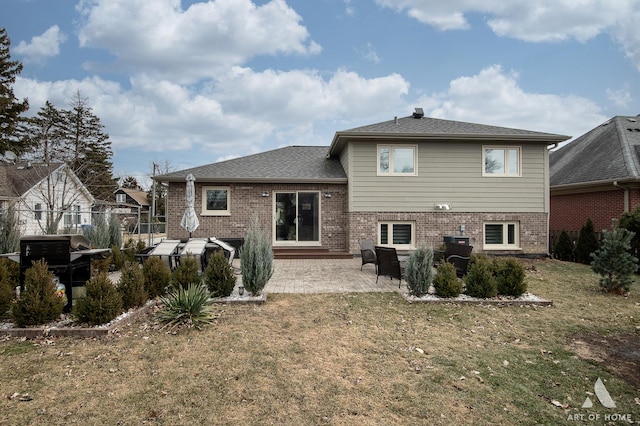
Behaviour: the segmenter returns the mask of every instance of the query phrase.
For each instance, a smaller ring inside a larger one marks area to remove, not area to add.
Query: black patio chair
[[[397,278],[399,281],[399,289],[400,287],[404,272],[397,255],[396,249],[391,247],[387,247],[375,246],[375,251],[377,259],[377,275],[376,284],[380,275],[389,277],[390,279]]]
[[[449,263],[453,264],[455,268],[457,277],[462,277],[466,275],[473,248],[473,246],[457,243],[447,242],[445,245],[444,260]]]
[[[359,243],[362,261],[361,270],[365,264],[374,264],[377,272],[377,258],[375,250],[375,246],[373,240],[361,239]]]

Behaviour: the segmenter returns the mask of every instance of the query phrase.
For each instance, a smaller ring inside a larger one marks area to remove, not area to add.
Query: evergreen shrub
[[[495,277],[494,277],[491,265],[491,261],[484,255],[473,255],[469,264],[468,272],[464,279],[466,290],[466,294],[472,297],[481,298],[491,298],[497,296],[497,286]]]
[[[142,271],[144,279],[144,287],[150,299],[166,294],[167,289],[171,282],[171,270],[162,260],[159,256],[150,256],[143,264]]]
[[[139,264],[135,263],[127,262],[121,271],[121,276],[117,288],[122,300],[122,307],[125,311],[145,304],[148,299],[148,295],[144,285],[144,277]]]
[[[233,272],[232,268],[222,251],[219,251],[211,256],[204,273],[204,282],[210,292],[212,297],[228,297],[233,292],[237,279]]]
[[[87,323],[92,326],[108,323],[122,313],[122,299],[118,291],[106,274],[102,273],[91,278],[86,284],[86,292],[84,297],[77,299],[74,303],[73,312],[80,322]]]
[[[458,279],[454,265],[445,261],[440,261],[437,266],[437,272],[433,280],[433,285],[436,293],[439,297],[450,298],[458,297],[462,291],[462,281]]]
[[[433,279],[433,273],[432,269],[433,261],[433,249],[418,248],[410,255],[405,264],[405,277],[410,294],[417,297],[427,294],[428,290],[432,283]]]
[[[5,258],[0,258],[0,317],[8,311],[15,296],[15,289],[19,283],[18,275],[19,273],[19,265],[18,263]]]
[[[189,255],[180,257],[180,264],[172,271],[171,283],[174,288],[178,288],[181,287],[186,289],[191,284],[201,284],[201,278],[198,271],[199,271],[198,266],[199,259],[189,253]]]
[[[554,246],[553,251],[554,258],[565,261],[573,261],[573,253],[574,249],[573,244],[569,235],[564,229],[560,234],[556,243]]]
[[[496,281],[498,294],[508,296],[518,297],[525,293],[527,289],[527,285],[525,279],[526,276],[524,266],[514,258],[494,258],[492,267]]]
[[[262,291],[273,274],[274,269],[273,258],[273,253],[269,236],[265,232],[260,229],[258,219],[255,215],[252,220],[241,251],[241,271],[243,284],[246,290],[254,296],[259,295]]]
[[[592,259],[591,254],[595,252],[599,247],[599,243],[592,220],[589,218],[580,230],[575,249],[575,261],[581,263],[586,264],[590,264]]]
[[[125,263],[125,258],[123,253],[119,246],[113,245],[111,247],[111,261],[113,265],[115,270],[118,271],[122,269],[124,267]]]
[[[48,264],[43,260],[32,262],[32,266],[25,271],[24,286],[25,288],[16,302],[12,307],[12,316],[15,323],[18,327],[37,325],[41,325],[54,320],[60,317],[67,302],[67,298],[63,296],[57,295],[56,286],[54,279],[54,274],[48,270]]]
[[[600,276],[599,284],[604,291],[621,294],[628,292],[632,283],[634,282],[633,275],[638,269],[638,259],[630,253],[631,243],[634,233],[624,228],[615,228],[611,231],[604,231],[602,243],[600,247],[592,256],[591,269]]]

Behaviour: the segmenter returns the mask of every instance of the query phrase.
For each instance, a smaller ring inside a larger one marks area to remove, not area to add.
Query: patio
[[[391,281],[389,278],[381,276],[377,283],[374,265],[366,265],[360,271],[361,261],[360,257],[351,259],[274,259],[275,266],[274,275],[265,287],[265,293],[331,293],[354,292],[391,292],[406,291],[405,282],[398,290],[398,280]],[[239,275],[239,283],[242,279]]]

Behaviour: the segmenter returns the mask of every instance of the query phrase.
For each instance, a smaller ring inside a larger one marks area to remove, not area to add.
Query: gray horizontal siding
[[[418,143],[418,157],[417,176],[377,176],[377,143],[373,141],[369,143],[353,143],[349,150],[351,154],[349,175],[350,189],[350,210],[366,212],[381,211],[433,211],[435,203],[448,203],[456,212],[545,212],[546,187],[545,182],[545,166],[546,146],[539,144],[524,145],[512,144],[484,144],[494,146],[520,146],[522,154],[522,177],[482,177],[482,145],[478,143],[464,143],[428,142]]]

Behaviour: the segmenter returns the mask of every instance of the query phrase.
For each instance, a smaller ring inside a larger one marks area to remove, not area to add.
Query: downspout
[[[546,186],[547,187],[545,203],[547,207],[546,225],[547,247],[547,257],[551,259],[550,246],[550,215],[551,211],[550,200],[550,194],[549,181],[550,177],[549,164],[549,152],[554,149],[558,147],[559,143],[555,143],[547,146],[546,157]]]
[[[624,191],[624,203],[623,207],[624,209],[624,213],[628,213],[630,211],[629,190],[629,189],[620,185],[619,185],[617,181],[614,181],[613,184],[614,187],[620,189]]]

